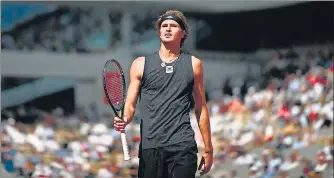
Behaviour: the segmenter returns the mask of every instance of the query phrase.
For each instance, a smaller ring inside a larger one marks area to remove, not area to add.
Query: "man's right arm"
[[[127,124],[131,122],[135,113],[135,111],[137,100],[139,93],[141,84],[141,80],[143,75],[145,59],[145,57],[138,57],[138,58],[134,60],[132,64],[130,69],[129,76],[130,80],[127,92],[125,105],[124,110],[124,115],[125,121]]]

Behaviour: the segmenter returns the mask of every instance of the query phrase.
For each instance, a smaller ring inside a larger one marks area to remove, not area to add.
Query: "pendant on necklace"
[[[166,66],[166,73],[173,73],[173,66]]]
[[[161,67],[165,67],[166,65],[163,61],[161,64]]]

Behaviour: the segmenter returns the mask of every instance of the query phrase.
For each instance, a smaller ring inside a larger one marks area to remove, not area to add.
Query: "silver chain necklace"
[[[174,70],[173,67],[177,62],[179,57],[180,57],[180,53],[178,56],[178,57],[175,58],[170,60],[169,62],[168,60],[168,64],[169,64],[173,62],[175,62],[170,66],[166,65],[166,63],[164,62],[161,63],[161,67],[165,67],[166,71],[166,73],[173,73]]]

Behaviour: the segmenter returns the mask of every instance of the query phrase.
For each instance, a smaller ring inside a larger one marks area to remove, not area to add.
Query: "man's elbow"
[[[135,112],[136,106],[137,105],[133,104],[129,106],[129,108],[131,112]]]
[[[202,107],[200,106],[196,106],[195,108],[195,112],[196,116],[200,117],[202,113]]]
[[[199,107],[195,109],[195,112],[196,116],[203,118],[208,118],[209,117],[208,112],[208,110],[206,106],[202,107]]]
[[[125,108],[130,111],[133,112],[135,111],[136,105],[137,104],[130,103],[126,103]]]

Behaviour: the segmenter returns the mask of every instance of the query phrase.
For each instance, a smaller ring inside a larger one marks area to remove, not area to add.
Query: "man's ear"
[[[181,38],[185,38],[186,36],[187,35],[185,30],[182,31],[183,37]]]

